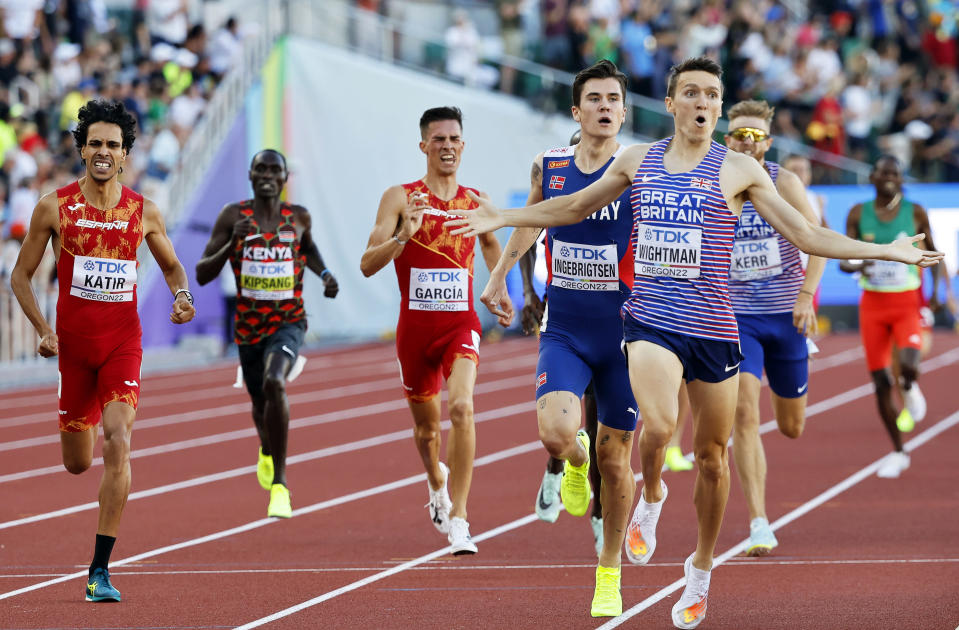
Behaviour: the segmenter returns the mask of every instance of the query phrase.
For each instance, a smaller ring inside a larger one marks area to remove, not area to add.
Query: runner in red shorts
[[[130,488],[130,440],[140,391],[141,329],[137,309],[137,246],[145,240],[174,297],[170,319],[178,325],[192,320],[195,313],[184,270],[165,231],[163,217],[156,205],[118,182],[118,176],[135,139],[136,121],[117,101],[90,101],[80,109],[74,137],[87,173],[74,183],[42,197],[35,210],[10,281],[14,294],[40,337],[39,354],[45,357],[59,355],[59,421],[63,464],[70,473],[79,474],[90,468],[99,425],[102,420],[104,471],[99,491],[100,508],[94,556],[85,593],[87,601],[120,601],[120,593],[110,584],[108,564]],[[56,332],[43,317],[32,291],[31,280],[52,237],[59,278]]]
[[[384,193],[361,265],[362,273],[369,278],[393,260],[399,285],[401,300],[396,342],[402,382],[414,420],[416,445],[429,481],[430,515],[436,529],[447,536],[454,554],[475,553],[477,549],[469,535],[466,504],[471,483],[475,444],[473,417],[473,391],[479,359],[480,324],[473,306],[473,262],[476,238],[453,236],[443,227],[450,209],[473,209],[476,205],[465,193],[483,194],[457,184],[456,175],[463,148],[461,111],[453,106],[428,109],[420,119],[421,150],[427,157],[427,174],[417,182],[389,187]],[[448,467],[439,461],[441,408],[440,401],[441,376],[447,380],[449,413],[452,426],[447,447]],[[494,267],[502,249],[494,235],[483,235],[478,240],[488,269]],[[512,306],[507,297],[502,307],[512,316]],[[507,326],[510,320],[501,318],[500,323]]]
[[[840,269],[849,272],[861,272],[860,284],[863,289],[859,307],[860,327],[868,369],[872,377],[881,418],[896,450],[884,460],[877,473],[882,478],[896,478],[909,467],[910,460],[902,445],[901,432],[911,431],[915,423],[922,420],[926,412],[926,403],[918,386],[920,354],[922,348],[920,276],[917,266],[888,261],[840,261]],[[903,235],[925,234],[924,249],[934,250],[928,215],[922,206],[902,198],[902,170],[896,158],[885,154],[878,159],[869,178],[876,191],[876,199],[854,205],[847,218],[846,232],[849,237],[877,243],[889,243]],[[893,342],[898,349],[904,401],[903,409],[897,412],[893,396],[894,389],[890,369]],[[932,269],[935,287],[942,269],[935,265]]]

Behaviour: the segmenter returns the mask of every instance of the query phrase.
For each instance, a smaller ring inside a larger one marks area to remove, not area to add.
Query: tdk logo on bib
[[[411,268],[409,292],[409,309],[424,311],[464,311],[469,310],[469,274],[464,269],[423,269]]]
[[[463,272],[461,271],[431,271],[429,272],[422,272],[418,274],[418,281],[423,282],[431,281],[434,282],[458,282],[461,280]]]
[[[551,270],[552,274],[551,285],[572,290],[603,291],[614,291],[619,289],[618,270],[618,258],[615,244],[603,245],[587,245],[567,243],[554,239],[551,260]]]
[[[83,265],[84,271],[92,271],[96,270],[99,273],[125,275],[127,272],[127,266],[132,263],[126,262],[118,262],[106,260],[102,260],[88,259]]]
[[[673,243],[690,244],[690,231],[679,231],[672,229],[660,229],[646,228],[645,239],[648,242]]]

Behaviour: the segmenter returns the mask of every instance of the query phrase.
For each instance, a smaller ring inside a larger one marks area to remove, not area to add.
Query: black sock
[[[97,534],[96,540],[94,557],[89,569],[89,574],[92,576],[93,571],[98,568],[107,569],[111,553],[116,540],[115,537]]]

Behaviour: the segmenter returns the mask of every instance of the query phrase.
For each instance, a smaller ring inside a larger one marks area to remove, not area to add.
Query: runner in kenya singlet
[[[230,258],[238,290],[235,320],[235,340],[238,345],[253,345],[275,333],[281,325],[303,321],[305,326],[305,310],[302,297],[305,256],[300,250],[300,241],[297,234],[294,213],[289,204],[283,203],[280,210],[280,223],[275,232],[263,232],[253,216],[252,199],[240,203],[240,216],[252,218],[254,231],[236,244]]]

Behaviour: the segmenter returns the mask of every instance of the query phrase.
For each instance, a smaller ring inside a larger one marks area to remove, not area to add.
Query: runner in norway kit
[[[559,488],[566,511],[578,517],[587,513],[591,491],[588,473],[590,464],[588,435],[581,427],[581,399],[590,380],[595,387],[599,426],[597,430],[596,457],[603,484],[596,491],[601,494],[603,507],[603,543],[596,572],[596,584],[591,610],[592,616],[616,616],[622,613],[620,550],[635,486],[630,462],[637,408],[630,389],[625,358],[621,350],[622,322],[619,312],[632,284],[632,255],[629,238],[633,221],[626,192],[576,224],[549,228],[546,232],[546,260],[548,267],[545,312],[540,330],[539,359],[536,372],[537,421],[541,440],[552,457],[566,461]],[[574,193],[600,178],[622,149],[615,138],[625,118],[625,77],[610,61],[602,61],[580,72],[574,80],[572,113],[582,130],[580,143],[544,152],[534,162],[528,203]],[[540,230],[522,227],[514,232],[482,298],[492,307],[506,291],[505,276],[512,264],[534,243]],[[536,501],[549,491],[550,477],[548,471]]]

